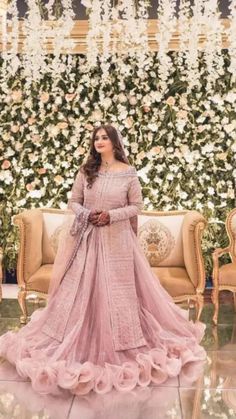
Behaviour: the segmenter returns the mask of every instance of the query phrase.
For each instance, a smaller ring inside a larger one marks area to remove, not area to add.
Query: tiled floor
[[[170,379],[161,387],[138,388],[127,394],[122,394],[115,391],[102,396],[93,393],[83,397],[74,397],[68,393],[60,397],[44,396],[35,394],[29,382],[18,376],[14,368],[4,362],[0,363],[0,419],[11,419],[15,418],[24,419],[161,419],[169,418],[190,419],[223,418],[221,419],[236,418],[236,316],[233,310],[232,300],[225,295],[222,301],[218,327],[213,327],[211,321],[213,308],[208,298],[203,311],[202,320],[207,324],[205,336],[202,343],[207,351],[207,362],[203,365],[190,366],[192,378],[191,382],[185,377],[189,376],[189,371],[183,370],[177,379]],[[0,304],[0,334],[13,329],[18,329],[20,325],[19,321],[20,311],[16,300],[17,292],[17,287],[5,285],[3,291],[4,300]],[[29,301],[29,308],[30,312],[38,306]],[[190,317],[193,317],[194,310],[190,311]]]

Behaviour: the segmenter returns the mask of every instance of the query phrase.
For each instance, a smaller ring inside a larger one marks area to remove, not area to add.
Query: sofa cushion
[[[232,285],[236,286],[236,264],[234,263],[230,263],[224,265],[219,268],[219,285]]]
[[[29,279],[27,283],[27,291],[36,291],[44,293],[48,293],[49,285],[51,277],[53,264],[45,264],[40,267]]]
[[[189,277],[185,268],[175,267],[157,267],[159,268],[154,267],[152,270],[160,281],[161,284],[172,297],[176,297],[184,295],[195,295],[196,293],[195,289]]]

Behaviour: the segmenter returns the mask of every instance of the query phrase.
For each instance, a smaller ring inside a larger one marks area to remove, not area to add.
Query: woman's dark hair
[[[86,176],[87,177],[88,187],[91,188],[93,183],[98,175],[98,171],[100,167],[101,163],[101,155],[95,150],[94,144],[97,132],[102,129],[104,130],[111,141],[113,146],[114,152],[114,157],[118,160],[124,163],[129,164],[129,162],[124,152],[123,148],[119,139],[118,132],[112,125],[107,124],[105,125],[101,125],[95,128],[92,135],[90,145],[90,151],[89,156],[87,160],[81,169]]]

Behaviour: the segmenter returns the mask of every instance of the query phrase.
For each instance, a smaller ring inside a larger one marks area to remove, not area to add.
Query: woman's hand
[[[99,226],[103,226],[106,225],[110,223],[110,217],[109,212],[105,211],[102,211],[99,216],[98,219],[97,224],[95,225]]]
[[[88,221],[92,223],[93,225],[97,225],[99,215],[103,212],[102,211],[94,210],[95,211],[91,211],[89,215]]]

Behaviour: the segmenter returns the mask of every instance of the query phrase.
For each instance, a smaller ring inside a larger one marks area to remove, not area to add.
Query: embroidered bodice
[[[79,171],[76,177],[72,190],[72,195],[67,207],[77,214],[78,217],[81,213],[81,211],[85,212],[87,216],[91,210],[102,210],[109,211],[111,224],[118,221],[126,220],[135,216],[138,214],[142,207],[142,195],[140,183],[134,166],[119,172],[99,173],[91,188],[87,188],[87,183],[85,175]]]

